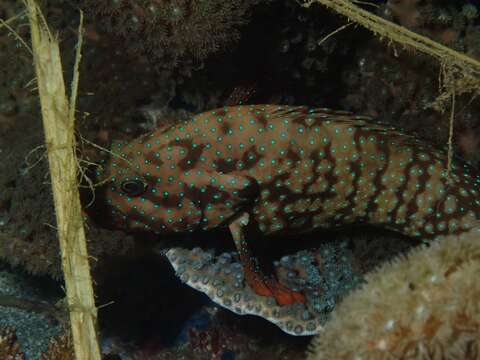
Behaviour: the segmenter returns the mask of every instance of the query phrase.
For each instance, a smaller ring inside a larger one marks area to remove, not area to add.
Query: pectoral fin
[[[204,171],[196,174],[187,184],[186,191],[189,196],[197,200],[203,214],[201,228],[205,230],[212,228],[225,223],[236,214],[243,209],[254,202],[259,193],[259,186],[255,179],[246,176],[233,173],[226,174],[210,171]]]
[[[243,268],[246,282],[256,294],[261,296],[274,297],[278,305],[289,305],[297,302],[301,303],[305,303],[305,298],[303,294],[299,292],[295,292],[279,282],[274,276],[266,276],[261,269],[257,258],[251,252],[245,234],[244,229],[248,224],[250,220],[250,216],[247,212],[243,212],[242,214],[234,218],[229,225],[229,228],[240,258]]]

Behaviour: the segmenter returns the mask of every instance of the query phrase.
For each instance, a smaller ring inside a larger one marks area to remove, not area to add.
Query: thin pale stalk
[[[45,137],[53,194],[63,270],[76,360],[100,360],[101,356],[98,343],[96,326],[97,314],[90,271],[77,182],[77,161],[75,151],[75,143],[73,111],[70,106],[66,94],[59,48],[57,39],[51,34],[34,0],[25,0],[31,28],[31,38]],[[76,89],[77,84],[73,84],[71,89]]]

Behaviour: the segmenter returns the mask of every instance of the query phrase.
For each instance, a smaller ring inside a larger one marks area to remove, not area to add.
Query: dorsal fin
[[[322,124],[327,122],[347,124],[353,127],[367,131],[377,133],[387,137],[392,140],[396,140],[400,144],[404,145],[417,146],[433,145],[434,144],[424,142],[417,136],[409,134],[389,124],[383,123],[369,116],[361,115],[356,115],[348,111],[335,110],[328,108],[311,108],[304,106],[276,106],[271,113],[274,117],[285,117],[309,127],[321,120]],[[443,150],[438,149],[441,154]]]

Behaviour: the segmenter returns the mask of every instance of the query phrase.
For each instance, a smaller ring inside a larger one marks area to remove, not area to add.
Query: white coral
[[[480,254],[480,229],[474,229],[467,234],[443,237],[429,247],[416,248],[407,256],[386,264],[366,276],[367,283],[349,296],[336,308],[330,321],[326,323],[325,331],[313,340],[308,358],[312,360],[331,359],[480,359]]]

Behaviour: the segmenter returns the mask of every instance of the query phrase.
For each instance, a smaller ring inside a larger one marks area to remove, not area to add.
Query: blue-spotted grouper
[[[387,126],[375,123],[367,118],[345,112],[298,106],[252,105],[226,107],[200,114],[187,121],[160,128],[129,143],[118,143],[113,150],[114,154],[103,175],[108,177],[107,200],[117,224],[124,229],[141,229],[157,233],[190,232],[224,226],[229,227],[244,268],[246,281],[258,295],[273,296],[280,305],[305,301],[302,294],[290,290],[271,277],[264,275],[250,247],[244,230],[247,225],[265,236],[299,233],[357,223],[368,224],[394,230],[414,238],[433,239],[436,235],[460,233],[476,226],[480,211],[478,185],[480,180],[475,170],[459,159],[454,159],[448,172],[446,152],[418,139]]]

